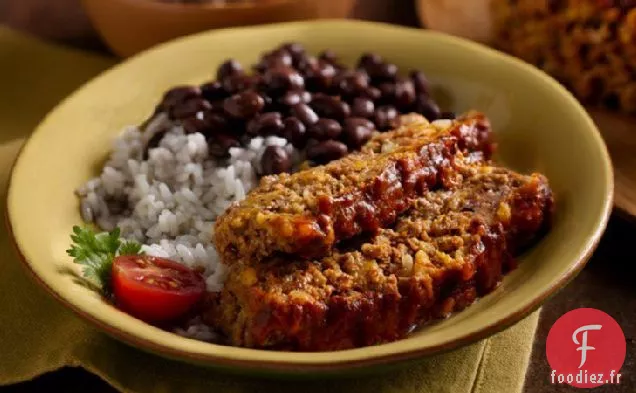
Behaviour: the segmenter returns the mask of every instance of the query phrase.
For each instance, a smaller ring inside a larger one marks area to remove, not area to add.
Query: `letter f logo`
[[[581,362],[578,368],[581,368],[585,364],[586,360],[586,354],[588,350],[595,350],[595,348],[587,345],[588,331],[591,330],[600,330],[602,327],[602,325],[586,325],[582,326],[575,330],[572,336],[572,339],[574,343],[581,346],[577,348],[577,351],[581,351]],[[577,335],[582,331],[582,343],[578,342]]]

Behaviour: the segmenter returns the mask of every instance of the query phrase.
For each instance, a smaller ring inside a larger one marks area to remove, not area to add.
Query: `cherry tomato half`
[[[185,266],[168,259],[143,255],[128,255],[115,258],[112,269],[112,284],[113,292],[117,306],[124,311],[138,318],[148,322],[159,322],[172,320],[184,315],[202,298],[205,288],[204,280],[201,275]]]

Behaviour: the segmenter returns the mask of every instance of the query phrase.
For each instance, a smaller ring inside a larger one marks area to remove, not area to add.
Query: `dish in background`
[[[601,131],[604,140],[610,153],[614,170],[615,181],[614,203],[616,211],[632,221],[636,221],[636,157],[633,152],[636,151],[636,134],[634,130],[635,117],[629,115],[612,113],[606,110],[595,108],[587,108],[590,114]]]
[[[165,3],[184,4],[210,4],[220,6],[235,4],[240,3],[254,3],[260,0],[153,0],[156,1]]]
[[[28,267],[45,287],[72,309],[116,337],[141,348],[167,356],[201,364],[290,373],[340,372],[422,356],[449,349],[486,337],[520,320],[571,279],[582,267],[594,248],[605,226],[611,205],[612,173],[606,149],[591,120],[575,99],[553,80],[522,62],[475,44],[437,33],[370,23],[329,21],[294,23],[205,33],[154,49],[106,73],[78,91],[47,117],[25,146],[16,164],[9,189],[8,206],[9,219],[17,245]],[[226,56],[250,64],[262,49],[289,40],[302,42],[312,53],[331,46],[350,65],[370,36],[375,37],[373,50],[393,60],[400,68],[421,68],[430,76],[433,90],[444,106],[460,113],[471,107],[484,111],[491,118],[500,143],[499,158],[503,163],[523,172],[537,170],[548,175],[560,206],[551,232],[536,248],[523,257],[519,267],[504,280],[503,286],[460,314],[415,333],[411,337],[394,343],[333,353],[284,353],[218,346],[185,339],[152,327],[112,308],[90,290],[77,286],[68,271],[69,259],[65,252],[70,227],[81,222],[76,201],[71,194],[77,185],[92,177],[110,149],[110,143],[122,125],[139,123],[154,107],[156,97],[172,85],[204,81]],[[231,41],[233,46],[212,54],[206,49],[220,46]],[[175,58],[189,61],[174,62]]]
[[[490,0],[416,0],[416,8],[421,24],[427,28],[465,38],[478,42],[486,44],[490,43],[493,35],[492,19],[492,13],[490,9]]]
[[[636,217],[636,172],[632,153],[636,138],[632,131],[634,120],[633,115],[614,112],[622,101],[623,111],[634,111],[634,81],[629,83],[629,76],[625,74],[630,51],[629,36],[633,33],[628,24],[629,18],[636,16],[635,5],[625,2],[618,4],[589,1],[569,6],[580,7],[579,12],[567,12],[568,2],[536,2],[532,0],[511,3],[504,0],[475,0],[468,2],[461,0],[417,0],[419,18],[423,25],[431,29],[499,47],[532,63],[540,64],[548,72],[566,82],[584,103],[599,128],[611,155],[615,173],[616,189],[614,203],[618,210],[632,220]],[[531,39],[524,33],[530,28],[540,32]],[[565,21],[569,27],[556,35],[553,26],[566,26]],[[570,57],[568,62],[558,53],[567,53]],[[465,12],[467,6],[471,7],[471,12]],[[587,71],[580,71],[582,64]],[[536,40],[540,36],[544,43]]]
[[[322,18],[345,18],[353,6],[355,0],[271,0],[229,1],[224,4],[220,1],[207,1],[194,4],[190,1],[181,3],[151,0],[82,0],[85,9],[97,30],[109,47],[119,56],[128,57],[155,45],[178,37],[213,29]]]

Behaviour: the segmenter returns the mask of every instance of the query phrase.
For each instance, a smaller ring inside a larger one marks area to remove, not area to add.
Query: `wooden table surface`
[[[575,388],[551,385],[549,381],[550,369],[545,356],[545,343],[548,331],[554,322],[566,312],[579,307],[591,307],[601,309],[614,317],[622,327],[627,339],[627,357],[622,370],[621,385],[603,386],[596,388],[594,392],[636,392],[636,248],[632,247],[632,242],[636,241],[636,220],[623,212],[615,212],[611,218],[606,232],[598,248],[582,273],[568,286],[543,306],[525,387],[526,393],[555,392],[579,392]],[[80,48],[107,53],[107,49],[102,43],[84,14],[78,0],[0,0],[0,23],[31,33],[40,37]],[[636,172],[636,118],[613,114],[602,111],[591,111],[603,133],[617,170],[617,201],[636,210]],[[63,369],[28,382],[0,388],[0,393],[22,392],[115,392],[112,388],[98,378],[80,369]],[[351,17],[362,19],[388,22],[411,26],[418,26],[412,0],[359,0]]]

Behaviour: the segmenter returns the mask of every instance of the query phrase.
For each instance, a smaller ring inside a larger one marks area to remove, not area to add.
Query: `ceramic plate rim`
[[[195,40],[202,36],[222,33],[229,30],[250,30],[303,27],[321,25],[331,26],[346,25],[369,26],[379,30],[416,30],[411,28],[395,26],[382,23],[338,20],[292,22],[209,31],[177,39],[145,51],[103,72],[79,88],[55,107],[42,121],[21,148],[12,168],[7,191],[6,208],[6,222],[11,240],[24,266],[36,282],[65,306],[110,335],[139,348],[171,358],[204,365],[238,367],[262,371],[280,371],[296,373],[316,371],[332,371],[358,368],[411,359],[453,349],[485,338],[514,324],[538,308],[545,300],[567,284],[583,267],[596,247],[606,227],[612,207],[613,187],[612,167],[608,152],[597,128],[585,110],[567,90],[541,71],[515,58],[473,42],[436,32],[419,30],[423,38],[430,37],[437,40],[449,42],[458,47],[480,53],[514,67],[520,67],[548,85],[577,109],[594,135],[595,145],[601,149],[602,172],[605,178],[605,190],[601,216],[596,218],[593,233],[589,234],[585,243],[581,245],[577,258],[570,263],[569,268],[564,274],[550,282],[549,286],[535,297],[506,315],[497,319],[454,340],[441,342],[437,345],[419,346],[400,351],[390,350],[392,343],[369,347],[334,352],[312,353],[286,353],[233,347],[223,356],[216,355],[213,350],[221,346],[182,338],[170,339],[174,334],[161,331],[156,328],[152,335],[153,339],[136,334],[136,330],[151,332],[146,329],[133,329],[133,324],[126,320],[120,323],[112,320],[113,315],[100,318],[83,309],[73,301],[58,294],[52,284],[39,276],[33,263],[27,260],[21,249],[25,246],[14,236],[11,205],[17,203],[13,184],[14,176],[26,151],[50,116],[82,90],[86,89],[98,81],[106,78],[140,57],[155,52],[167,50],[184,42]],[[188,340],[210,350],[194,351]],[[169,344],[157,342],[164,337]],[[128,329],[121,328],[123,323]],[[184,345],[172,345],[177,342]]]

